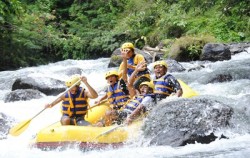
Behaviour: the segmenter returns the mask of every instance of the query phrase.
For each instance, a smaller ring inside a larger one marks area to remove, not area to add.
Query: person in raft
[[[111,117],[115,114],[117,110],[121,110],[120,109],[129,99],[129,92],[127,88],[127,86],[124,80],[123,79],[119,79],[118,72],[115,70],[110,70],[112,71],[108,71],[105,75],[105,79],[106,79],[108,84],[109,84],[105,92],[106,92],[106,94],[94,103],[96,104],[100,104],[100,102],[107,99],[110,105],[111,109],[112,110],[108,110],[105,114],[105,117],[96,124],[96,126],[101,126],[110,125]]]
[[[131,75],[128,82],[128,86],[130,97],[131,99],[124,106],[121,110],[117,111],[115,116],[112,117],[112,123],[116,123],[120,124],[124,122],[125,124],[129,124],[131,123],[140,116],[147,111],[152,109],[152,107],[156,104],[155,100],[156,101],[154,93],[154,84],[151,82],[146,81],[141,83],[139,86],[139,91],[137,91],[133,85],[137,74],[138,73],[142,70],[145,69],[146,63],[144,62],[140,62],[136,67],[134,71]]]
[[[136,54],[135,52],[135,48],[133,44],[131,43],[124,43],[121,47],[121,53],[126,53],[126,57],[127,67],[124,67],[124,61],[120,64],[118,72],[119,75],[123,74],[124,69],[128,68],[127,69],[127,73],[128,77],[130,77],[134,71],[137,64],[143,62],[145,62],[145,60],[144,56],[140,54]],[[150,81],[150,73],[147,67],[145,67],[145,69],[140,70],[137,74],[135,79],[134,86],[138,91],[138,89],[140,84],[145,81]]]
[[[154,92],[158,101],[165,98],[169,96],[175,96],[179,97],[183,95],[182,94],[183,92],[181,87],[180,84],[175,77],[170,74],[167,74],[167,71],[168,67],[166,62],[164,61],[157,61],[153,63],[154,73],[155,75],[153,81],[155,88]]]
[[[61,101],[62,101],[62,111],[61,124],[64,125],[76,125],[83,126],[90,125],[90,123],[84,120],[84,117],[87,112],[88,106],[88,98],[94,99],[98,97],[97,93],[89,84],[86,77],[84,76],[76,75],[72,75],[65,83],[67,87],[70,87],[77,82],[79,82],[63,96],[59,98],[50,104],[46,104],[44,108],[50,108],[52,107]],[[87,88],[87,89],[80,87],[81,82],[78,81],[80,80],[84,83]]]

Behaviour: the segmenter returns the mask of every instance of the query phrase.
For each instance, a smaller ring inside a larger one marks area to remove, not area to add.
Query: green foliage
[[[1,70],[26,66],[36,65],[67,59],[87,59],[101,57],[109,57],[114,49],[120,46],[123,42],[128,41],[135,43],[138,48],[142,48],[146,44],[154,47],[163,42],[166,53],[173,57],[178,52],[184,53],[189,60],[195,60],[199,56],[201,47],[207,42],[211,41],[228,42],[250,41],[250,5],[248,1],[242,0],[204,0],[202,1],[192,0],[109,0],[105,1],[101,0],[90,1],[76,0],[1,0],[0,5],[0,51],[3,56],[0,63]],[[146,40],[140,38],[144,36]]]

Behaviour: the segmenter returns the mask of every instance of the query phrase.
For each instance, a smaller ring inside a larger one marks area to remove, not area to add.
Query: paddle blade
[[[10,129],[9,134],[13,136],[17,136],[24,132],[28,127],[31,121],[31,119],[21,122],[15,126]]]

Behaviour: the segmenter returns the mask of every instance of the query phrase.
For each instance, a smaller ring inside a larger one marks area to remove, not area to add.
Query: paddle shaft
[[[100,134],[94,139],[96,139],[100,137],[108,134],[112,132],[118,128],[125,126],[125,124],[121,124],[115,127]]]
[[[104,100],[103,100],[97,104],[94,105],[87,109],[90,110],[91,110],[91,109],[96,107],[102,105],[102,103],[106,102],[108,100],[106,99]]]
[[[114,131],[118,128],[123,127],[128,124],[123,124],[125,123],[118,125],[115,127],[100,134],[96,137],[96,139],[100,137],[108,134]],[[137,121],[141,119],[142,119],[144,114],[140,117],[139,117],[133,121]]]

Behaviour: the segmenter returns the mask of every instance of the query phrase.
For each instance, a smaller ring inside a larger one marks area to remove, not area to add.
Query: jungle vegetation
[[[33,66],[68,59],[94,59],[100,57],[110,57],[111,53],[124,42],[129,41],[135,43],[137,48],[142,48],[145,44],[154,47],[161,43],[168,49],[180,41],[193,42],[188,48],[193,53],[198,52],[204,42],[197,43],[197,39],[207,42],[219,42],[226,43],[250,41],[250,1],[244,0],[204,0],[200,1],[194,0],[0,0],[0,71],[7,70],[17,69],[21,67]],[[143,38],[143,42],[136,42]]]

